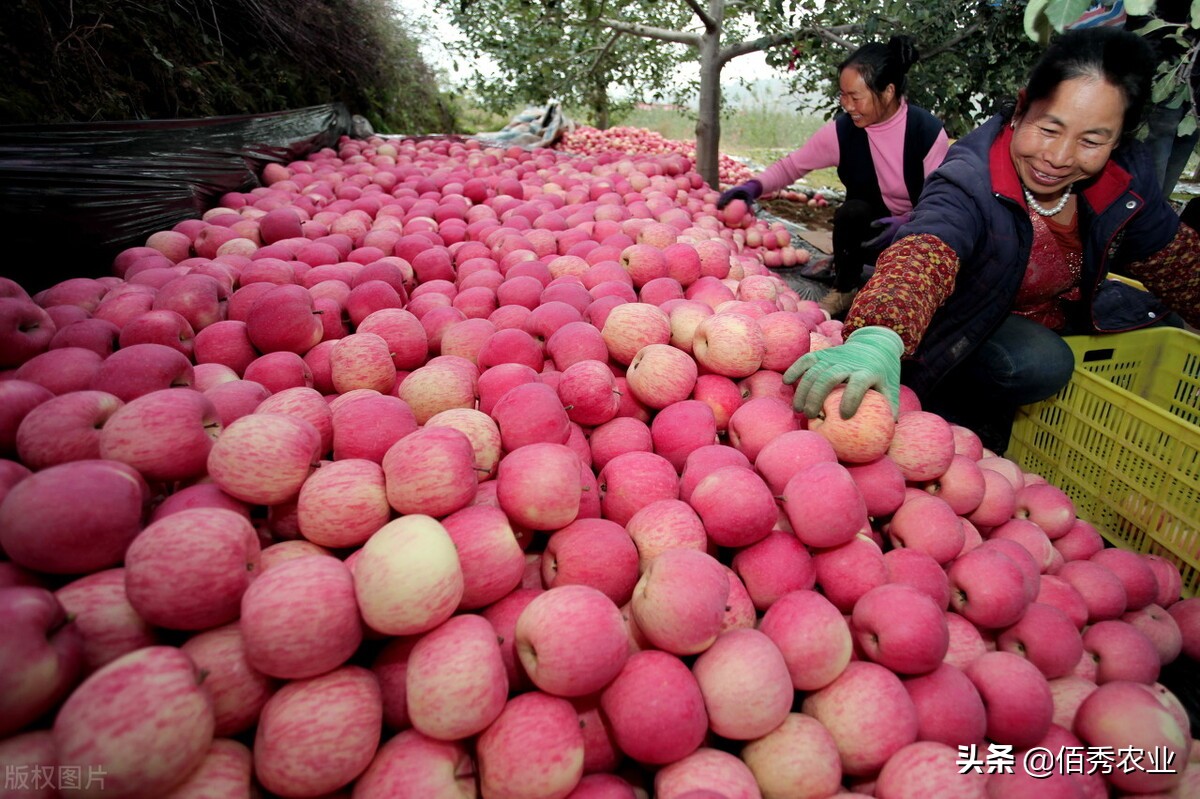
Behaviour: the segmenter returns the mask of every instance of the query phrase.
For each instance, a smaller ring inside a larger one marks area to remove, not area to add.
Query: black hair
[[[1150,45],[1139,35],[1115,27],[1095,27],[1067,31],[1054,39],[1033,68],[1026,86],[1023,106],[1018,111],[1023,112],[1033,103],[1051,96],[1062,82],[1079,78],[1092,78],[1107,81],[1123,94],[1126,104],[1121,138],[1129,138],[1139,126],[1151,93],[1152,79],[1156,69],[1156,62]]]
[[[919,53],[911,36],[901,34],[892,36],[887,43],[873,42],[860,47],[838,66],[838,74],[848,67],[853,67],[858,71],[870,91],[877,96],[883,93],[889,84],[895,86],[895,95],[898,100],[906,93],[908,70],[919,61]]]

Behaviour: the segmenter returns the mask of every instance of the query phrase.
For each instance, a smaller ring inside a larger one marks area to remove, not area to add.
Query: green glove
[[[806,354],[796,361],[784,374],[784,383],[791,384],[799,380],[793,400],[794,408],[810,418],[817,418],[827,397],[834,388],[843,383],[848,384],[840,403],[841,416],[848,419],[856,413],[867,390],[874,387],[888,398],[897,417],[899,413],[900,362],[905,346],[899,335],[889,328],[881,326],[868,326],[855,331],[842,344]]]

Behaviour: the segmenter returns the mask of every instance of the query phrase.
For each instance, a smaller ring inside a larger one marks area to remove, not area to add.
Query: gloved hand
[[[761,182],[756,179],[752,179],[744,183],[730,188],[721,194],[716,203],[716,207],[719,211],[735,199],[741,199],[748,205],[761,196],[763,189]]]
[[[798,382],[793,401],[794,408],[809,418],[817,418],[827,397],[834,388],[843,383],[847,385],[840,404],[841,417],[848,419],[855,414],[867,390],[873,387],[889,399],[895,417],[899,414],[900,363],[905,346],[899,335],[889,328],[881,326],[869,326],[854,331],[843,344],[808,353],[796,361],[784,374],[784,382],[790,384]]]
[[[893,242],[901,226],[907,223],[911,218],[911,212],[902,215],[885,217],[876,220],[871,223],[871,228],[881,231],[878,235],[864,242],[862,246],[868,249],[883,249]]]

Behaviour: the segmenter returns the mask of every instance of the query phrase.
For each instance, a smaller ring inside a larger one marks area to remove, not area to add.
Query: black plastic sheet
[[[112,258],[122,249],[143,244],[151,233],[169,229],[184,219],[197,218],[228,191],[247,191],[260,185],[259,177],[266,163],[299,160],[311,152],[334,144],[350,127],[350,114],[343,105],[331,104],[269,114],[188,119],[39,125],[0,126],[0,275],[14,279],[32,293],[71,277],[97,277],[110,274]]]

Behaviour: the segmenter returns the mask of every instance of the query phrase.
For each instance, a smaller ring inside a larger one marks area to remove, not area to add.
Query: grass
[[[826,121],[819,117],[769,107],[764,104],[753,104],[722,117],[720,145],[721,152],[744,161],[757,172],[802,145]],[[630,113],[620,124],[653,130],[670,139],[693,139],[695,135],[695,120],[687,111],[664,108],[639,108]],[[844,189],[834,168],[814,170],[799,183],[812,188]]]

